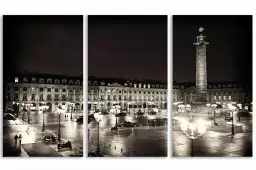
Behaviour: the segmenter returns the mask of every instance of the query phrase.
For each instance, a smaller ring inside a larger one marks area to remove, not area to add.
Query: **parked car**
[[[137,125],[138,124],[127,121],[123,121],[125,122],[118,123],[118,125],[116,126],[121,127],[136,127]]]
[[[159,119],[161,118],[157,119],[152,119],[148,120],[148,125],[151,126],[166,126],[168,121],[167,122],[167,118]]]
[[[116,116],[116,117],[120,117],[128,115],[126,114],[128,113],[120,112],[122,113],[118,113]]]
[[[111,127],[110,131],[111,129],[111,131],[116,130],[118,130],[118,127],[116,126],[112,126],[114,127]]]

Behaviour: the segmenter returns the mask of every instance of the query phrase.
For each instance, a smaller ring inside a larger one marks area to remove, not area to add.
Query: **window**
[[[150,88],[150,84],[148,84],[148,88]]]
[[[32,78],[32,83],[36,83],[36,78]]]
[[[119,100],[122,100],[122,98],[120,94],[119,96]]]
[[[114,95],[113,98],[113,100],[117,100],[116,95]]]
[[[62,89],[62,92],[66,92],[66,89]]]
[[[124,96],[124,100],[127,100],[127,96],[125,94]]]
[[[55,88],[55,92],[58,92],[58,88]]]
[[[26,83],[28,82],[28,80],[25,76],[25,78],[23,78],[23,82]]]
[[[110,100],[110,95],[108,95],[108,100]]]
[[[141,84],[139,84],[139,88],[141,88]]]
[[[51,84],[52,83],[52,79],[48,78],[50,79],[47,79],[47,83]]]
[[[39,98],[40,96],[39,100],[41,101],[45,101],[43,99],[43,94],[40,94]]]
[[[48,87],[47,92],[51,92],[51,88],[49,88]]]
[[[17,83],[19,82],[18,76],[17,78],[16,76],[14,82]]]
[[[74,90],[69,90],[69,93],[72,93],[73,91]]]
[[[59,96],[60,95],[56,94],[55,95],[54,101],[58,101],[59,100]]]
[[[47,100],[50,101],[51,101],[51,94],[48,94],[47,96]]]
[[[146,88],[146,84],[145,85],[144,83],[143,88]]]
[[[76,85],[80,85],[80,80],[76,80]]]
[[[226,100],[226,96],[223,96],[223,100],[225,101]]]
[[[67,84],[67,80],[65,79],[63,79],[62,82],[62,84]]]
[[[72,85],[74,84],[73,80],[69,80],[69,84]]]
[[[221,96],[217,96],[219,97],[219,101],[221,101]]]
[[[24,86],[23,91],[27,91],[27,87],[25,87]]]
[[[23,94],[23,101],[27,101],[27,94]]]
[[[18,101],[19,100],[18,93],[15,93],[14,97],[14,101]]]
[[[62,105],[65,105],[65,102],[63,102]]]
[[[148,94],[150,94],[150,91],[148,91]]]
[[[32,94],[32,99],[30,100],[35,101],[35,94]]]
[[[136,94],[136,91],[134,91],[134,94]]]
[[[122,93],[121,89],[120,91],[119,89],[119,93]]]
[[[138,87],[136,86],[138,85],[134,84],[134,88]]]
[[[215,95],[214,98],[215,102],[217,99]]]
[[[127,86],[127,83],[123,84],[126,86]]]
[[[228,96],[228,100],[231,101],[231,96]]]
[[[141,91],[139,91],[139,94],[141,94]]]
[[[44,83],[44,79],[39,79],[39,83],[42,83],[40,84]]]
[[[101,86],[105,86],[105,82],[101,82]]]
[[[57,84],[59,84],[61,82],[57,79],[55,79],[54,83]]]
[[[40,88],[40,92],[43,92],[43,88]]]
[[[66,96],[64,95],[62,95],[62,101],[66,101]]]

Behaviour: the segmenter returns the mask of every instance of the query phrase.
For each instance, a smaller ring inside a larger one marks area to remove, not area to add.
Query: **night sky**
[[[122,77],[134,79],[150,79],[163,81],[167,81],[167,16],[88,16],[88,75],[98,77],[116,77],[120,78]]]
[[[22,73],[26,72],[35,73],[57,74],[73,76],[83,76],[83,16],[4,16],[3,19],[3,48],[3,54],[4,75],[16,73]]]
[[[196,75],[196,48],[192,42],[196,42],[196,38],[199,34],[198,30],[201,25],[204,29],[204,34],[209,44],[207,47],[207,77],[208,81],[239,81],[246,84],[252,84],[252,16],[173,16],[173,80],[179,82],[195,81]]]

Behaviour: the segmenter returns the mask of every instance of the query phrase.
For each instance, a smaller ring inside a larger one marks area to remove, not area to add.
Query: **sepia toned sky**
[[[122,77],[136,79],[149,79],[167,81],[167,16],[89,16],[88,17],[88,75],[99,77]]]
[[[64,74],[72,76],[79,76],[83,75],[83,16],[3,16],[3,57],[4,75],[14,73],[34,72],[52,74]]]

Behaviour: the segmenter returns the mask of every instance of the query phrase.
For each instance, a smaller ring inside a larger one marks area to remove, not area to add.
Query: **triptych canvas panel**
[[[3,21],[3,157],[164,157],[252,157],[252,16],[213,16],[121,15],[92,15],[52,16],[42,15],[10,16],[4,15]],[[172,48],[168,42],[168,31],[172,36]],[[84,34],[87,34],[86,39],[88,47],[84,47],[83,40]],[[168,22],[171,22],[172,29],[168,28]],[[168,48],[173,49],[172,53],[168,54]],[[83,74],[83,66],[87,72]],[[173,60],[170,66],[168,60]]]

